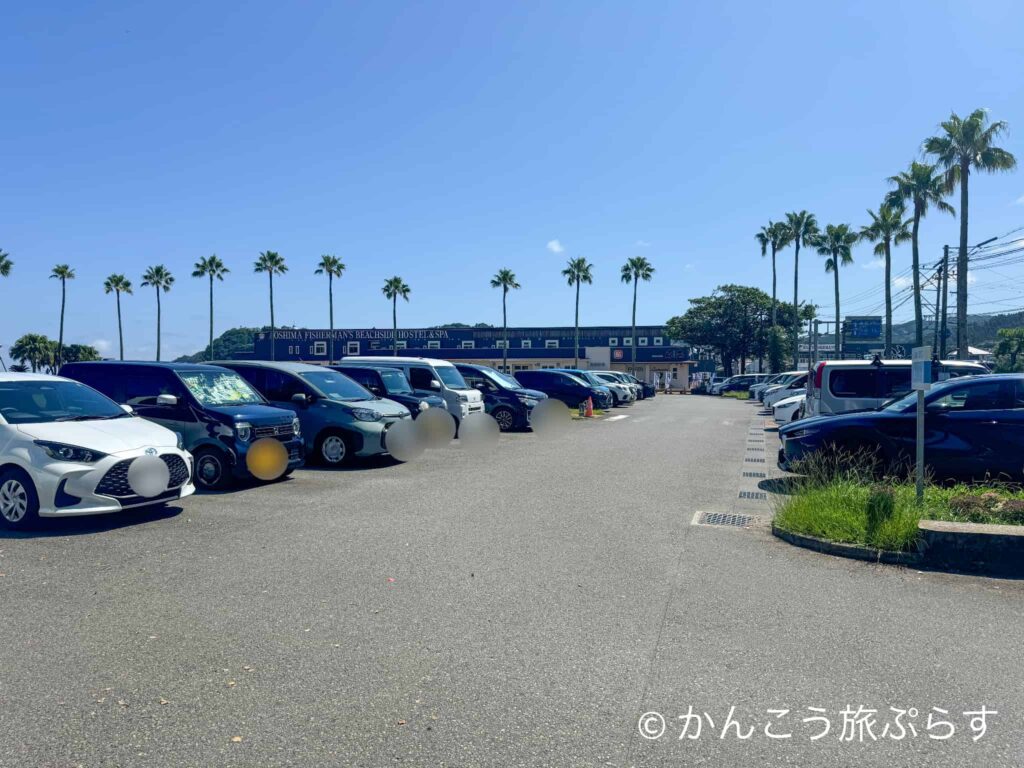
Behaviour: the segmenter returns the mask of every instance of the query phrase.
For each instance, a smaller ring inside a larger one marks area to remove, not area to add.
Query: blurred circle
[[[475,413],[468,416],[460,423],[459,436],[461,447],[473,450],[481,451],[490,449],[497,445],[500,432],[500,428],[496,421],[491,415],[484,413]]]
[[[443,408],[430,408],[419,416],[414,423],[426,448],[442,448],[455,438],[456,430],[456,423],[451,414]]]
[[[155,456],[141,456],[130,464],[127,475],[128,485],[136,495],[146,498],[153,498],[167,490],[170,480],[169,466],[162,460]]]
[[[531,427],[534,433],[545,438],[556,437],[566,432],[571,421],[571,415],[568,408],[562,401],[553,398],[549,398],[540,402],[533,410],[531,416]]]
[[[246,456],[246,465],[252,475],[260,480],[267,481],[275,480],[281,477],[287,469],[288,461],[288,451],[279,440],[270,437],[257,440],[250,446]]]
[[[385,432],[385,446],[390,455],[397,460],[406,462],[416,459],[422,454],[426,447],[421,432],[416,426],[416,421],[409,419],[396,422]]]

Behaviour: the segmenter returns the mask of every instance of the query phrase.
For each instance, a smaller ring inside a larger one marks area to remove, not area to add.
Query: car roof
[[[879,361],[869,360],[833,360],[819,361],[819,365],[823,363],[827,369],[829,368],[842,366],[847,367],[868,367],[866,366],[884,367],[888,366],[895,367],[911,366],[912,360],[883,360]],[[969,366],[974,367],[985,368],[980,363],[973,361],[951,360],[943,360],[939,363],[945,367]]]
[[[434,366],[448,366],[455,367],[452,362],[445,360],[425,357],[407,356],[347,356],[341,359],[340,364],[354,363],[363,363],[378,364],[387,363],[396,364],[415,363],[426,364]]]
[[[0,372],[0,383],[34,381],[70,381],[69,379],[55,375],[25,372],[26,373],[10,372]]]
[[[386,371],[391,371],[402,372],[401,369],[394,366],[383,365],[375,366],[366,365],[346,366],[344,362],[329,365],[328,368],[336,369],[348,367],[379,372]]]
[[[174,362],[105,360],[100,361],[69,362],[64,365],[69,366],[109,367],[126,365],[131,366],[148,367],[180,371],[224,370],[221,365],[209,364]]]
[[[255,367],[266,368],[294,373],[311,372],[322,372],[329,369],[325,366],[315,365],[304,363],[284,361],[242,360],[236,361],[228,360],[226,361],[215,361],[211,364],[221,366],[231,366],[235,365],[249,367]]]

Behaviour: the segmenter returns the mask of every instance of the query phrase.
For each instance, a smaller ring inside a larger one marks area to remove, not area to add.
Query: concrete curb
[[[814,537],[795,533],[779,528],[773,522],[772,527],[773,535],[793,545],[827,554],[870,562],[874,562],[912,567],[918,567],[924,564],[924,558],[921,552],[894,552],[875,549],[860,545],[832,542]]]
[[[1000,577],[1024,578],[1024,526],[977,524],[928,520],[920,520],[919,528],[928,566],[933,568]]]

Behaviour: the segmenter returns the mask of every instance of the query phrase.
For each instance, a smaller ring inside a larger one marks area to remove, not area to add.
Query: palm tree
[[[215,254],[208,257],[203,257],[194,264],[192,277],[197,278],[208,277],[209,281],[209,336],[210,360],[215,359],[214,350],[214,280],[223,281],[225,274],[231,272]]]
[[[68,264],[57,264],[51,272],[50,278],[60,280],[61,284],[61,302],[60,325],[58,342],[54,362],[54,370],[59,370],[61,365],[64,333],[64,324],[66,300],[66,281],[75,279],[75,272]]]
[[[397,355],[397,298],[400,296],[407,301],[410,290],[410,287],[398,276],[394,276],[385,281],[382,292],[393,304],[393,354]]]
[[[270,321],[271,331],[270,338],[271,360],[275,359],[275,346],[276,330],[274,314],[273,279],[274,274],[282,275],[289,270],[284,259],[276,252],[268,250],[260,253],[259,257],[254,264],[254,272],[259,273],[264,272],[268,274],[269,282],[270,310]]]
[[[167,268],[163,265],[156,265],[148,268],[144,274],[141,284],[142,287],[153,287],[156,293],[157,305],[156,361],[160,361],[161,357],[161,291],[168,293],[175,279]]]
[[[792,242],[795,248],[794,275],[793,330],[793,350],[794,370],[799,367],[798,335],[800,327],[798,294],[799,254],[801,246],[814,237],[819,233],[818,226],[815,216],[805,210],[786,214],[785,231],[788,242]]]
[[[825,227],[825,232],[815,236],[807,242],[814,247],[819,254],[826,257],[825,268],[827,273],[832,272],[834,277],[835,323],[836,350],[842,360],[842,341],[840,303],[840,289],[839,272],[840,266],[846,266],[853,263],[851,248],[859,240],[859,236],[846,224],[834,225],[830,224]]]
[[[56,349],[53,341],[43,335],[30,333],[22,336],[13,343],[9,351],[11,358],[24,366],[29,366],[33,372],[53,366],[54,362]]]
[[[886,203],[891,206],[903,206],[909,202],[912,206],[912,228],[911,232],[913,284],[915,319],[915,346],[919,347],[923,345],[923,323],[921,301],[921,289],[919,247],[919,233],[920,221],[926,214],[930,206],[947,213],[955,214],[954,209],[942,199],[949,193],[947,187],[941,175],[936,172],[936,166],[915,162],[911,163],[908,170],[889,178],[889,182],[897,187],[886,196]]]
[[[622,282],[633,285],[632,324],[631,351],[631,366],[635,371],[636,355],[636,310],[638,285],[641,280],[647,282],[652,279],[655,269],[645,257],[632,257],[621,267],[620,274]]]
[[[889,358],[892,352],[892,306],[891,283],[891,245],[899,245],[912,238],[908,226],[908,222],[904,220],[905,210],[903,206],[893,206],[883,203],[876,212],[869,209],[868,213],[871,218],[871,223],[861,229],[860,238],[875,243],[874,254],[879,257],[884,257],[885,285],[885,334],[884,357]]]
[[[1005,121],[988,122],[987,110],[977,108],[965,120],[952,112],[948,120],[940,124],[942,134],[928,138],[924,143],[924,152],[936,156],[939,164],[945,169],[947,185],[950,191],[960,182],[960,238],[957,262],[957,325],[959,338],[958,359],[967,359],[968,237],[969,176],[972,168],[990,173],[1012,170],[1016,165],[1016,158],[1007,150],[994,146],[994,142],[1009,127]]]
[[[315,270],[315,274],[326,274],[328,278],[329,292],[329,310],[330,343],[329,351],[330,361],[334,363],[334,337],[333,332],[334,328],[333,313],[333,280],[335,277],[340,278],[345,270],[346,266],[340,259],[332,255],[325,255],[321,256],[321,260]]]
[[[0,277],[8,277],[13,266],[13,262],[9,259],[9,254],[0,249]]]
[[[768,225],[762,227],[755,237],[761,248],[761,255],[765,258],[770,248],[772,264],[772,327],[777,326],[777,282],[776,259],[777,253],[789,244],[788,228],[785,223],[769,221]]]
[[[490,281],[491,288],[502,288],[503,333],[503,371],[507,372],[507,358],[508,346],[507,323],[507,295],[511,289],[520,289],[521,287],[517,281],[514,273],[509,268],[503,268],[498,271]]]
[[[593,265],[583,257],[569,259],[566,268],[561,271],[561,275],[566,278],[569,286],[575,286],[575,332],[574,355],[574,368],[578,368],[579,362],[579,307],[580,287],[581,283],[592,284],[592,273]]]
[[[132,295],[132,283],[122,274],[112,274],[104,281],[104,290],[106,294],[115,293],[116,299],[119,341],[120,360],[124,360],[123,330],[121,308],[121,293]]]

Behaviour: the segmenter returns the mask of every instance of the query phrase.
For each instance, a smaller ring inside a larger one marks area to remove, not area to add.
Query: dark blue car
[[[281,441],[289,454],[285,475],[304,463],[305,454],[299,420],[292,411],[269,406],[264,398],[235,372],[219,366],[197,364],[111,361],[72,363],[62,366],[61,375],[87,384],[118,403],[130,405],[138,415],[182,435],[184,446],[193,456],[195,461],[194,482],[203,489],[223,489],[234,479],[252,479],[246,460],[249,447],[256,440],[267,437]]]
[[[590,372],[578,369],[552,369],[557,371],[569,374],[581,380],[593,389],[591,395],[593,407],[605,410],[611,409],[615,403],[611,389],[598,377]]]
[[[515,429],[523,429],[529,426],[532,411],[539,401],[547,398],[546,394],[538,390],[527,389],[514,378],[487,366],[471,364],[455,364],[469,386],[478,389],[483,395],[485,411],[495,419],[501,431],[505,432]]]
[[[1018,479],[1024,476],[1024,374],[1006,374],[955,379],[936,385],[925,396],[925,462],[937,480],[1000,477]],[[889,471],[903,471],[913,466],[915,452],[917,396],[914,392],[877,410],[803,419],[782,427],[779,432],[782,443],[778,460],[780,468],[788,470],[798,461],[820,451],[830,450],[853,454],[867,452],[877,457],[879,467]]]
[[[329,367],[349,377],[364,387],[377,397],[386,398],[405,406],[415,419],[422,411],[432,408],[445,408],[445,401],[440,396],[414,391],[403,371],[397,368],[360,366],[348,366],[342,364]]]
[[[593,398],[594,404],[597,408],[598,399],[604,396],[602,392],[576,377],[564,372],[547,369],[518,371],[514,375],[515,379],[524,386],[545,393],[549,398],[558,399],[571,408],[576,408],[589,398]]]

